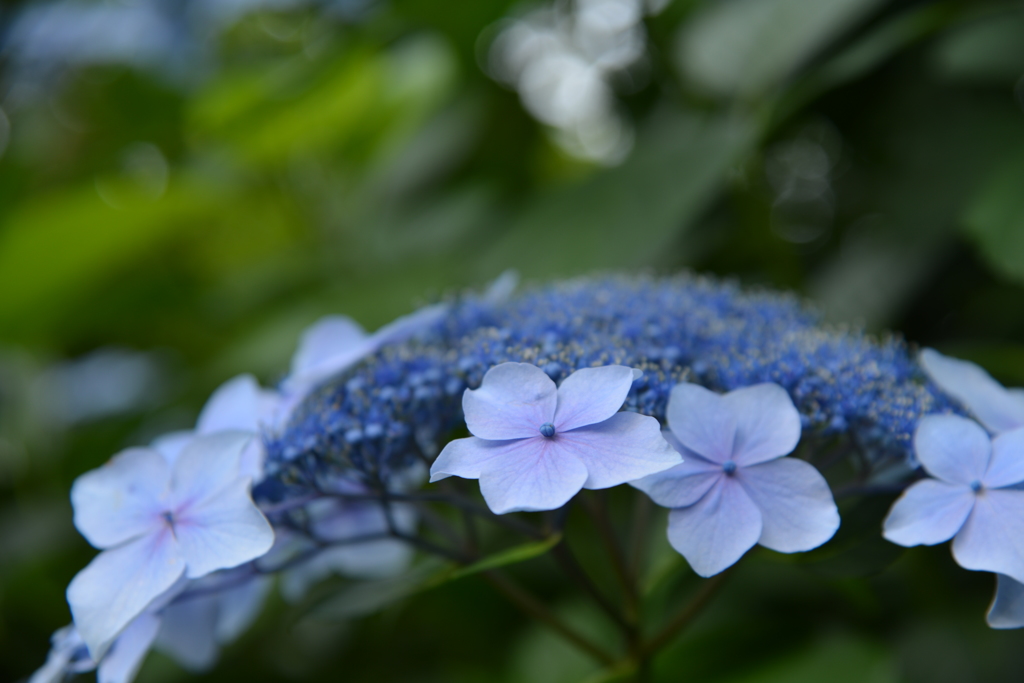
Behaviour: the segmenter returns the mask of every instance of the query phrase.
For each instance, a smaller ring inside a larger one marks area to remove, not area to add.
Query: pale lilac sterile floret
[[[712,576],[731,566],[756,543],[784,553],[807,551],[831,539],[839,525],[839,515],[827,483],[814,467],[801,460],[784,457],[796,447],[801,435],[801,419],[787,392],[776,384],[759,384],[720,395],[696,384],[682,383],[673,388],[666,411],[670,430],[665,437],[683,456],[682,464],[631,483],[660,505],[671,508],[668,533],[670,544],[687,559],[694,571],[702,576]]]
[[[96,547],[103,550],[68,586],[68,599],[77,628],[94,659],[100,659],[116,637],[154,602],[183,578],[196,579],[217,570],[237,566],[264,554],[273,545],[273,530],[250,498],[251,479],[239,473],[239,461],[251,435],[226,431],[194,438],[171,465],[158,451],[143,448],[129,449],[115,456],[107,465],[78,477],[71,491],[77,529]]]
[[[974,363],[946,356],[932,349],[924,349],[919,356],[919,362],[929,376],[942,390],[956,399],[980,422],[991,432],[996,434],[1024,426],[1024,390],[1004,388],[982,368]]]
[[[1024,491],[1016,486],[1024,481],[1024,428],[1004,432],[992,439],[975,421],[953,415],[928,415],[921,420],[914,438],[916,458],[930,476],[910,486],[894,504],[884,523],[884,537],[903,546],[932,545],[953,539],[952,550],[955,560],[966,569],[996,572],[1017,581],[1024,581],[1024,537],[1019,533],[1024,526]]]
[[[560,508],[582,488],[599,489],[615,486],[680,463],[680,456],[663,440],[657,419],[620,410],[636,376],[631,368],[615,365],[580,369],[568,377],[558,387],[542,369],[528,363],[502,363],[487,371],[479,388],[463,393],[463,412],[472,437],[449,442],[431,467],[431,482],[453,476],[480,480],[481,491],[488,505],[496,513]]]

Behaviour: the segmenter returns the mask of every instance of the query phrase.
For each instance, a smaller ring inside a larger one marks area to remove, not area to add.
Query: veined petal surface
[[[990,438],[981,426],[972,420],[954,415],[927,415],[920,420],[914,438],[915,453],[918,460],[929,474],[948,483],[967,485],[983,479],[988,468],[991,452]]]
[[[185,447],[175,464],[172,474],[172,500],[176,508],[196,503],[217,494],[224,488],[243,478],[240,468],[241,455],[253,437],[251,433],[235,431],[222,431],[211,434],[199,435]]]
[[[132,683],[155,638],[161,622],[160,617],[150,613],[143,613],[128,625],[99,664],[97,671],[97,683]]]
[[[263,389],[252,375],[242,374],[229,380],[216,389],[203,407],[196,424],[196,431],[202,434],[228,430],[237,431],[257,432],[262,424],[269,420],[274,411],[277,400],[276,392]]]
[[[733,448],[733,459],[739,466],[747,466],[782,457],[793,451],[800,439],[802,430],[800,416],[789,395],[780,385],[769,383],[764,383],[734,390],[721,397],[723,403],[734,415],[736,422],[736,433]]]
[[[958,400],[994,434],[1024,426],[1024,395],[1006,389],[979,366],[970,362],[945,356],[932,349],[924,349],[919,356],[920,363],[934,382],[944,391]]]
[[[1004,574],[1020,582],[1024,582],[1024,536],[1021,532],[1024,527],[1024,491],[1007,489],[989,489],[976,496],[975,505],[962,528],[955,536],[952,547],[954,558],[963,568]]]
[[[644,492],[658,505],[672,508],[691,506],[705,495],[717,482],[720,478],[725,476],[721,465],[708,461],[693,453],[687,455],[681,463],[665,470],[631,482],[632,486]],[[665,433],[666,438],[670,437],[671,433]]]
[[[830,489],[823,476],[809,463],[793,458],[780,458],[749,467],[740,467],[735,477],[761,512],[762,530],[758,543],[766,547],[782,553],[802,552],[818,547],[833,537],[840,524],[839,514]]]
[[[981,481],[987,488],[997,488],[1015,485],[1024,481],[1024,427],[998,434],[992,441],[992,453],[988,468]]]
[[[661,427],[656,419],[630,412],[621,412],[604,421],[566,432],[557,433],[553,439],[560,453],[571,454],[581,461],[586,467],[588,474],[584,487],[590,489],[601,489],[619,485],[669,468],[681,462],[682,458],[661,435]]]
[[[889,541],[908,547],[918,545],[934,545],[948,540],[959,532],[974,506],[976,497],[969,487],[933,479],[925,479],[910,486],[894,503],[883,524],[883,536]]]
[[[557,405],[553,422],[558,432],[568,431],[607,420],[617,413],[622,406],[633,383],[634,371],[630,368],[619,364],[599,367],[583,368],[576,371],[563,380],[557,391]]]
[[[735,479],[723,476],[707,494],[696,503],[688,507],[673,509],[669,514],[668,538],[672,546],[685,557],[695,572],[700,576],[708,577],[721,572],[736,562],[748,550],[759,541],[762,531],[761,512]]]
[[[500,457],[492,458],[480,477],[481,492],[490,509],[497,514],[519,511],[550,510],[560,508],[582,488],[588,477],[587,467],[576,456],[560,449],[555,439],[540,438],[509,442],[507,448]]]
[[[732,459],[737,427],[736,416],[722,396],[699,385],[688,383],[679,383],[672,389],[666,412],[668,424],[676,438],[688,449],[713,462],[721,464]]]
[[[553,421],[557,403],[557,390],[553,381],[538,367],[525,363],[502,363],[490,369],[484,376],[480,387],[475,390],[467,390],[463,396],[463,410],[467,426],[471,434],[482,439],[493,440],[517,439],[537,436],[542,425]]]

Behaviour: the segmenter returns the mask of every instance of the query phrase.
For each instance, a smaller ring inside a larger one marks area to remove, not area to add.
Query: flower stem
[[[650,657],[673,640],[680,633],[696,619],[724,584],[731,572],[727,570],[719,574],[705,580],[692,599],[685,604],[666,624],[653,638],[644,645],[641,652],[644,657]]]

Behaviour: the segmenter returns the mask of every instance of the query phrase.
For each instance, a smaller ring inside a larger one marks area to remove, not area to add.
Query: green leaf
[[[968,233],[976,240],[984,257],[995,270],[1012,279],[1024,282],[1024,194],[1021,190],[1021,179],[1024,175],[1024,153],[1019,153],[989,178],[969,203],[964,215],[964,224]]]
[[[562,535],[557,533],[543,540],[519,545],[488,556],[469,565],[453,571],[446,580],[454,580],[477,573],[494,569],[504,566],[529,560],[546,553],[562,540]]]
[[[600,172],[577,184],[547,192],[525,206],[510,226],[507,234],[480,263],[481,271],[491,274],[513,266],[528,277],[562,276],[605,268],[635,268],[657,262],[680,234],[714,201],[731,171],[756,140],[755,129],[748,119],[665,113],[653,119],[642,132],[632,155],[619,167]]]
[[[864,18],[881,0],[833,0],[818,2],[802,0],[725,0],[706,4],[704,10],[686,24],[680,37],[677,59],[682,72],[698,86],[718,95],[750,99],[764,94],[794,72],[842,32]]]

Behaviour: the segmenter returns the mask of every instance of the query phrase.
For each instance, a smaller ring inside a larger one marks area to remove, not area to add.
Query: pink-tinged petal
[[[622,406],[632,385],[634,374],[631,368],[619,365],[610,365],[601,367],[583,368],[574,372],[563,380],[557,391],[557,405],[553,423],[558,433],[601,422],[610,418],[617,413]]]
[[[373,347],[375,349],[387,344],[399,343],[417,335],[441,321],[447,314],[450,308],[448,304],[440,303],[424,307],[414,312],[401,317],[382,327],[371,335],[370,340]]]
[[[87,645],[93,658],[98,661],[125,627],[166,591],[172,587],[185,570],[185,563],[174,536],[166,529],[144,536],[119,547],[102,552],[74,577],[66,591],[76,627]]]
[[[682,458],[661,435],[660,425],[655,418],[628,412],[614,414],[609,420],[566,432],[556,433],[552,440],[560,452],[570,453],[584,463],[589,473],[584,486],[589,489],[601,489],[619,485],[654,473],[663,471],[680,463]]]
[[[506,440],[537,436],[542,425],[553,422],[558,398],[556,385],[539,367],[524,363],[503,363],[490,369],[484,376],[480,387],[475,390],[467,390],[463,397],[463,409],[467,426],[471,434],[482,439],[493,440]]]
[[[159,452],[164,458],[169,466],[173,466],[183,449],[195,438],[196,434],[195,430],[180,430],[161,435],[154,439],[150,444],[150,448]]]
[[[150,613],[143,613],[125,628],[98,666],[97,675],[97,683],[131,683],[138,672],[153,642],[160,627],[160,617]]]
[[[925,479],[910,486],[894,503],[883,524],[883,536],[891,542],[908,547],[918,545],[934,545],[949,540],[962,528],[974,505],[975,496],[968,486],[951,484],[935,479]]]
[[[736,474],[736,478],[761,512],[762,528],[759,544],[776,551],[785,553],[802,552],[818,547],[830,539],[840,527],[840,517],[829,486],[822,475],[810,464],[794,458],[782,458],[749,467],[741,467]]]
[[[490,509],[497,514],[504,514],[508,512],[550,510],[560,508],[582,488],[588,477],[587,467],[577,457],[558,448],[553,440],[541,438],[508,442],[501,455],[488,461],[488,468],[481,473],[480,480],[481,492]]]
[[[92,545],[98,548],[109,548],[159,528],[162,523],[160,515],[165,508],[170,477],[168,464],[158,452],[144,448],[132,448],[119,453],[103,466],[79,476],[73,484],[71,492],[75,526]]]
[[[200,435],[221,431],[236,431],[257,432],[262,424],[266,423],[272,415],[279,399],[277,392],[263,389],[252,375],[244,374],[227,381],[215,390],[203,408],[197,421],[196,430]]]
[[[271,527],[250,498],[248,479],[241,479],[217,492],[215,496],[202,499],[195,504],[181,510],[175,521],[174,529],[181,549],[181,553],[187,563],[187,577],[195,579],[217,570],[234,567],[264,555],[273,546],[274,534]]]
[[[1020,428],[997,435],[992,441],[992,452],[987,471],[981,481],[985,487],[992,488],[1011,486],[1024,481],[1024,428]]]
[[[1004,574],[1018,581],[1024,582],[1024,536],[1021,532],[1024,527],[1024,491],[1007,489],[989,489],[976,496],[974,507],[962,528],[953,540],[953,555],[957,562],[966,569],[992,572]]]
[[[219,597],[216,593],[175,602],[162,611],[162,623],[156,638],[155,648],[170,656],[184,668],[193,672],[202,672],[210,669],[216,661],[219,651],[219,646],[215,636],[215,629],[218,617]]]
[[[696,384],[680,383],[672,389],[666,411],[669,428],[684,447],[713,462],[722,463],[732,459],[737,427],[736,416],[722,396]]]
[[[495,466],[493,461],[501,459],[508,453],[521,447],[524,441],[532,442],[534,439],[503,441],[490,441],[474,437],[450,441],[435,460],[430,469],[430,483],[452,476],[470,479],[479,479],[483,472]]]
[[[762,531],[762,519],[758,508],[738,483],[730,477],[723,477],[705,496],[692,506],[674,509],[669,513],[668,538],[672,547],[683,555],[698,575],[708,577],[719,573],[735,563],[748,550],[757,543]]]
[[[311,384],[322,380],[343,369],[360,358],[369,347],[367,334],[357,322],[346,316],[335,315],[321,318],[303,333],[297,350],[292,359],[289,378],[283,383],[284,389],[290,393],[306,388]]]
[[[953,484],[969,485],[982,480],[988,468],[991,452],[991,444],[988,434],[973,420],[954,415],[933,415],[926,415],[920,420],[914,438],[915,455],[926,471],[934,477]]]
[[[958,400],[987,428],[995,434],[1024,426],[1024,395],[1008,390],[998,383],[981,367],[973,363],[945,356],[932,349],[924,349],[919,356],[920,363],[934,382],[945,392]]]
[[[197,436],[183,451],[176,462],[172,474],[172,503],[176,509],[186,505],[191,505],[217,494],[222,489],[246,477],[241,472],[241,456],[253,437],[250,432],[222,431],[216,433]]]
[[[674,508],[691,506],[699,500],[725,475],[720,465],[709,462],[695,455],[691,455],[680,464],[661,472],[657,473],[629,483],[634,487],[644,492],[659,506]]]
[[[765,383],[734,390],[722,396],[722,400],[736,418],[736,435],[733,447],[733,459],[739,466],[749,466],[784,456],[793,451],[800,439],[802,430],[800,416],[788,393],[779,384]]]
[[[986,618],[989,626],[995,629],[1014,629],[1024,627],[1024,583],[1019,582],[1005,575],[997,574],[997,585],[996,592]]]

